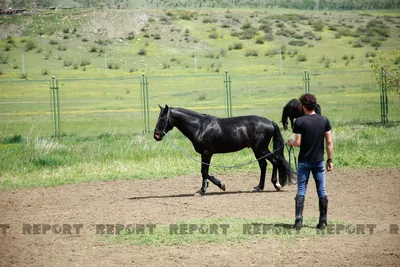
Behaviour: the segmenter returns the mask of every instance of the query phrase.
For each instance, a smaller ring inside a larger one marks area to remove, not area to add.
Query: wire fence
[[[220,117],[227,117],[225,79],[225,73],[204,75],[147,76],[148,90],[148,113],[143,113],[143,103],[141,81],[141,76],[125,77],[109,79],[66,79],[58,78],[61,133],[65,134],[96,135],[105,133],[116,134],[129,134],[143,132],[143,120],[146,119],[151,133],[158,117],[159,105],[186,108]],[[309,73],[309,91],[316,95],[322,109],[322,114],[328,116],[333,123],[362,122],[380,122],[380,93],[379,86],[372,76],[372,72],[365,71],[349,72],[333,72]],[[25,135],[51,135],[53,131],[50,97],[49,79],[44,80],[12,81],[0,81],[0,135],[18,134]],[[231,103],[233,116],[253,114],[262,116],[280,122],[282,109],[290,99],[299,97],[304,91],[304,70],[296,75],[267,75],[269,74],[247,76],[231,75]],[[400,102],[398,97],[389,95],[388,114],[389,121],[400,121]]]

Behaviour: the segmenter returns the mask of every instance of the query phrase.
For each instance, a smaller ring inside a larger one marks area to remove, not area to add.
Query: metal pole
[[[145,79],[145,95],[146,111],[146,133],[149,133],[150,131],[149,113],[149,105],[148,88],[148,81],[146,76]]]
[[[384,88],[383,81],[383,74],[384,70],[382,69],[381,68],[380,77],[380,100],[381,116],[381,123],[384,123],[384,106],[383,102],[384,104],[383,98],[384,100],[383,91],[383,86]]]
[[[224,82],[225,86],[225,103],[227,115],[227,117],[232,117],[232,103],[231,86],[231,79],[229,75],[228,77],[228,70],[226,70],[225,75]]]
[[[21,53],[22,61],[22,74],[25,74],[24,61],[24,53]]]
[[[229,112],[228,105],[229,107],[228,87],[228,70],[226,70],[225,75],[224,81],[225,93],[225,105],[227,116],[228,118],[229,116]]]
[[[143,129],[145,132],[145,121],[144,104],[144,88],[143,90],[144,84],[144,74],[142,74],[142,76],[140,78],[140,93],[141,109],[141,113],[142,119]]]
[[[107,59],[106,52],[104,53],[105,57],[105,70],[106,78],[108,76],[107,69]]]
[[[310,93],[310,83],[309,72],[308,74],[307,70],[305,70],[303,81],[304,81],[304,87],[305,93]]]
[[[194,72],[196,75],[197,61],[196,56],[196,52],[194,52]]]
[[[229,96],[229,117],[232,117],[232,89],[231,76],[228,77],[229,81],[228,79]]]
[[[141,107],[142,113],[143,127],[144,133],[149,133],[150,131],[150,125],[149,116],[150,118],[149,111],[149,106],[148,87],[148,82],[147,78],[143,73],[140,80],[140,91]]]
[[[387,75],[386,71],[383,71],[383,93],[384,111],[384,124],[387,124],[388,122],[388,104],[387,87]]]
[[[58,82],[55,78],[55,76],[53,76],[51,81],[50,84],[50,108],[53,125],[53,136],[56,137],[60,137],[61,132],[60,125],[60,108],[59,93],[59,89]]]

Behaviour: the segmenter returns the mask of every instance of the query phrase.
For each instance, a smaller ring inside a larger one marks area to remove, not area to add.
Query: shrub
[[[200,94],[197,100],[201,101],[206,99],[206,95],[207,94],[203,93],[201,94]]]
[[[67,47],[66,49],[66,46],[64,46],[60,44],[59,44],[57,48],[57,50],[62,51],[66,51]]]
[[[57,45],[58,43],[58,41],[53,39],[49,41],[49,44],[52,45]]]
[[[258,56],[258,51],[254,49],[250,50],[247,50],[245,54],[246,57],[252,56],[256,56],[254,57]]]
[[[234,42],[233,49],[238,50],[242,49],[243,47],[243,43],[239,42],[236,42],[235,44]]]
[[[46,69],[42,69],[41,74],[45,76],[45,75],[49,75],[49,71]]]
[[[255,36],[257,35],[257,31],[253,28],[247,28],[245,29],[241,32],[239,33],[240,39],[244,39],[246,40],[251,39]]]
[[[11,144],[22,143],[23,141],[23,139],[21,135],[11,135],[9,136],[3,137],[1,141],[2,144]]]
[[[257,36],[256,43],[259,44],[264,44],[264,38],[260,36],[258,38]]]
[[[294,46],[302,46],[307,45],[307,42],[306,42],[302,40],[292,40],[287,44]]]
[[[220,55],[224,57],[226,56],[226,50],[222,48],[220,50]]]
[[[85,66],[90,65],[90,60],[86,58],[82,58],[81,61],[80,66],[84,67]]]
[[[209,34],[209,38],[213,39],[217,39],[219,36],[217,32],[213,32]]]
[[[263,54],[266,56],[272,56],[276,55],[280,53],[279,49],[270,49]]]
[[[71,66],[72,64],[72,59],[68,58],[64,59],[64,66],[67,67]]]
[[[307,56],[303,54],[298,54],[297,57],[297,61],[302,62],[308,61],[307,60]]]
[[[25,50],[28,51],[35,49],[37,46],[35,42],[33,40],[29,39],[28,41],[27,39],[25,46]]]
[[[205,56],[207,58],[211,58],[211,59],[215,58],[215,54],[212,52],[210,51],[206,53]]]
[[[130,32],[128,35],[127,39],[130,40],[131,40],[135,39],[135,36],[133,32]]]
[[[147,53],[146,49],[142,48],[138,51],[138,55],[140,55],[145,56]]]
[[[216,20],[214,20],[209,17],[208,17],[204,19],[203,20],[202,22],[206,24],[208,23],[212,23]]]
[[[168,63],[164,62],[163,63],[163,69],[171,68],[170,67],[170,65]]]
[[[355,48],[363,47],[363,45],[361,41],[359,40],[358,40],[351,45]]]
[[[6,43],[11,45],[16,46],[16,44],[15,40],[11,37],[9,37],[11,36],[7,37],[7,39]]]

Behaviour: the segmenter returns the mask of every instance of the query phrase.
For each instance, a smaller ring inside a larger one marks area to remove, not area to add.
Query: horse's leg
[[[278,161],[277,157],[273,154],[270,154],[270,155],[266,157],[271,163],[273,166],[273,168],[271,178],[271,182],[274,186],[276,190],[276,191],[280,191],[281,187],[281,186],[277,178],[278,166]]]
[[[202,164],[201,168],[202,178],[202,186],[199,191],[196,192],[196,196],[198,194],[203,195],[205,194],[208,187],[208,180],[209,180],[220,188],[225,191],[225,184],[214,177],[209,175],[209,165],[211,161],[211,156],[213,155],[208,155],[207,153],[203,153],[201,159],[202,157]]]
[[[214,185],[218,186],[221,190],[225,191],[226,189],[225,185],[224,183],[213,176],[209,176],[208,178]]]
[[[265,158],[263,158],[258,160],[259,165],[260,169],[260,180],[258,185],[253,188],[252,192],[256,192],[263,191],[265,183],[265,179],[267,164]],[[257,159],[263,157],[265,154],[255,149],[253,149],[253,151]]]

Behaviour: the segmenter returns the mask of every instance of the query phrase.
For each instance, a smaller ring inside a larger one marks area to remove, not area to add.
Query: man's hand
[[[292,147],[293,145],[294,140],[292,139],[288,139],[286,143],[288,146]]]
[[[329,159],[326,163],[326,168],[327,172],[329,172],[333,170],[333,165],[332,161],[329,161]]]

